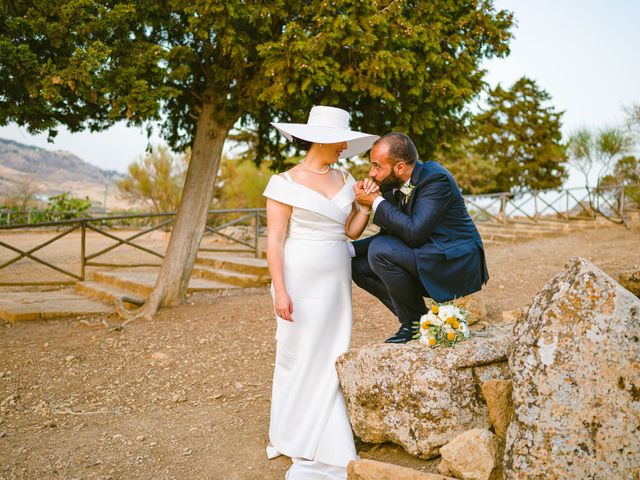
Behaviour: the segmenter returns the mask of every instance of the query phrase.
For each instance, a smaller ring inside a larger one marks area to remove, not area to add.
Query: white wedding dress
[[[345,183],[342,189],[331,199],[301,184],[295,183],[288,174],[272,176],[264,193],[266,197],[293,206],[284,247],[284,281],[293,304],[293,323],[276,317],[276,354],[272,393],[268,454],[270,459],[282,454],[291,457],[293,463],[286,476],[287,480],[346,479],[346,464],[357,457],[353,437],[335,367],[335,359],[347,350],[350,344],[352,320],[351,277],[351,261],[346,241],[344,226],[354,199],[353,178],[343,172]]]

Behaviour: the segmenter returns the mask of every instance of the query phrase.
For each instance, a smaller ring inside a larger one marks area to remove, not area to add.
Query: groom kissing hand
[[[417,331],[413,325],[427,310],[423,297],[429,297],[437,302],[444,302],[478,291],[489,279],[481,237],[467,210],[461,192],[449,171],[434,161],[420,162],[413,142],[403,133],[389,133],[375,142],[370,152],[371,166],[368,178],[354,185],[356,201],[362,209],[373,211],[373,223],[380,227],[380,233],[364,239],[353,242],[352,275],[356,284],[376,297],[395,314],[401,325],[396,334],[386,340],[387,343],[407,343]]]

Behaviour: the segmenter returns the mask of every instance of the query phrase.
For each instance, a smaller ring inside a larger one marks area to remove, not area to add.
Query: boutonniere
[[[403,185],[400,189],[404,196],[403,203],[403,205],[407,203],[415,187],[409,180],[408,182]]]

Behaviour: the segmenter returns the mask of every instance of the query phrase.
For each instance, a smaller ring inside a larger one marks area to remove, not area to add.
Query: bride
[[[351,260],[346,238],[358,239],[367,225],[370,211],[359,207],[354,201],[354,187],[370,192],[378,188],[372,181],[356,182],[349,173],[331,167],[337,160],[366,152],[379,137],[349,130],[349,113],[341,109],[323,106],[314,106],[306,124],[271,124],[290,140],[297,139],[310,143],[310,147],[303,161],[285,173],[272,176],[264,192],[267,199],[267,257],[272,280],[271,289],[276,317],[276,352],[267,453],[270,459],[282,454],[292,457],[292,465],[285,476],[287,480],[318,479],[346,479],[346,464],[357,457],[344,399],[339,384],[335,368],[335,359],[347,350],[350,342],[352,317],[351,294]]]

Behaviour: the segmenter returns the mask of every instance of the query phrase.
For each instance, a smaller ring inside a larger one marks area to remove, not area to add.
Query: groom
[[[403,133],[389,133],[375,142],[370,153],[371,163],[369,178],[380,186],[380,192],[366,194],[366,182],[359,181],[355,187],[356,200],[361,208],[374,211],[373,222],[380,227],[380,233],[352,243],[355,253],[352,263],[352,275],[356,284],[376,297],[398,317],[401,327],[395,335],[387,339],[386,343],[405,343],[411,340],[416,330],[413,325],[427,310],[423,297],[429,297],[438,302],[448,301],[478,291],[489,279],[481,237],[466,208],[462,195],[449,171],[434,161],[420,162],[413,142]]]

